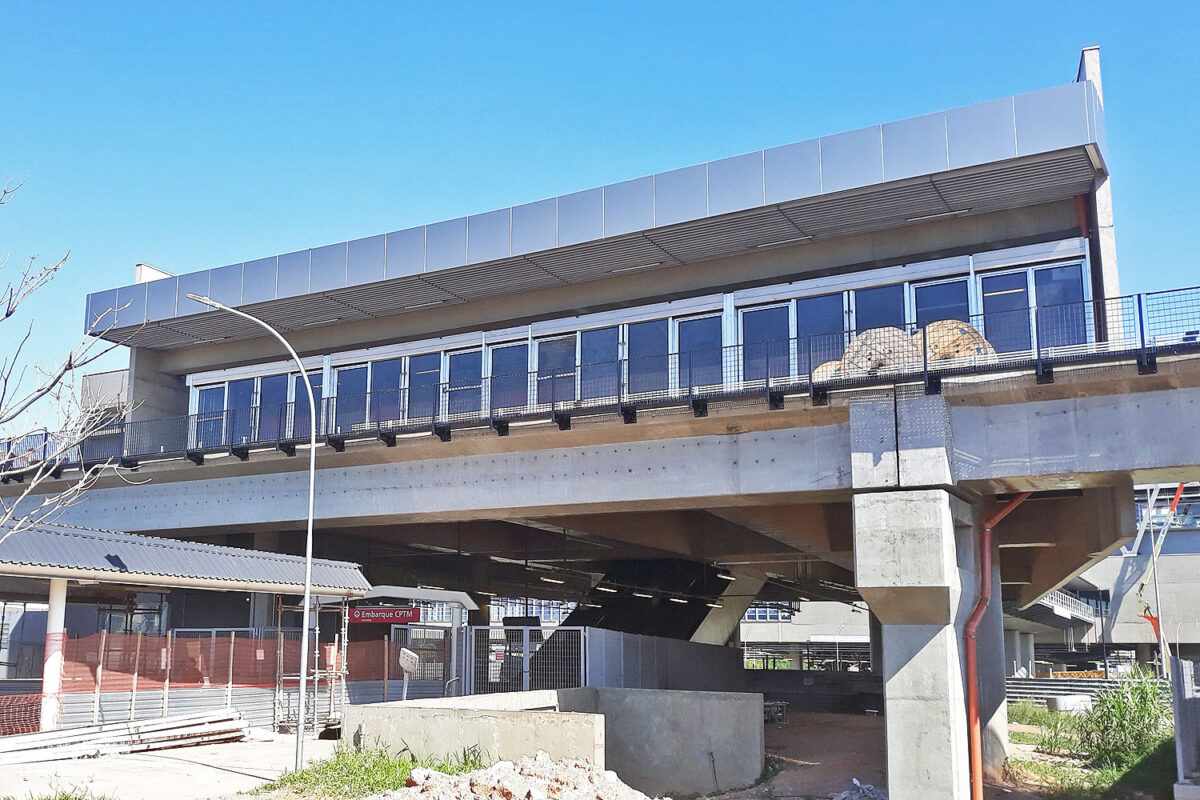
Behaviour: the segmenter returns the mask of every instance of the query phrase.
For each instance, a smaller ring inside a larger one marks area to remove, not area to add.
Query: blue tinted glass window
[[[492,361],[491,404],[493,409],[524,407],[528,401],[529,372],[528,355],[528,346],[523,344],[492,348],[491,354]]]
[[[722,318],[717,316],[679,321],[678,325],[680,372],[680,385],[688,387],[718,385],[722,383]]]
[[[554,403],[575,400],[575,365],[576,341],[573,335],[569,337],[538,341],[538,387],[537,391],[539,403]]]
[[[336,397],[331,399],[333,419],[331,433],[347,433],[352,431],[356,425],[361,425],[365,420],[366,412],[368,368],[364,365],[350,368],[342,368],[337,371]]]
[[[855,306],[855,328],[859,332],[881,327],[905,328],[904,289],[902,284],[856,290],[854,294]]]
[[[664,319],[629,324],[628,329],[628,380],[630,393],[665,390],[668,386],[668,321]]]
[[[1084,304],[1082,273],[1080,265],[1041,268],[1034,272],[1035,294],[1038,311],[1038,339],[1040,347],[1048,347],[1081,344],[1086,342],[1088,308]]]
[[[580,390],[582,399],[593,399],[605,397],[616,397],[619,393],[619,329],[615,327],[583,331],[580,336]]]
[[[789,306],[779,306],[768,308],[742,311],[742,347],[744,380],[762,380],[768,377],[783,377],[789,374],[790,349],[789,332]]]
[[[966,280],[914,287],[914,299],[917,326],[923,327],[932,322],[942,320],[959,320],[965,322],[970,322],[968,289]]]
[[[195,447],[202,448],[214,447],[223,443],[225,399],[225,386],[202,387],[198,393],[197,413],[195,423]]]
[[[255,380],[252,378],[234,381],[228,383],[227,398],[229,437],[229,444],[244,444],[252,441],[252,411]]]
[[[449,358],[448,389],[448,409],[450,414],[460,414],[477,413],[481,408],[482,352],[477,350],[468,352],[451,354]]]
[[[841,359],[845,346],[845,319],[842,294],[835,294],[803,298],[796,300],[797,346],[800,373],[807,374],[810,370],[810,366],[814,368],[824,363]]]
[[[409,357],[408,396],[408,418],[431,418],[436,415],[439,405],[441,376],[441,353],[433,353]]]
[[[1026,272],[982,277],[981,284],[985,332],[985,337],[997,352],[1004,353],[1026,350],[1031,347],[1030,316]]]
[[[370,417],[373,422],[380,423],[396,422],[402,418],[400,398],[402,367],[402,359],[396,358],[371,363]]]
[[[310,438],[310,413],[307,393],[304,378],[297,374],[294,378],[294,405],[293,422],[291,434],[293,438],[302,439]],[[317,413],[316,419],[318,436],[323,430],[320,410],[323,408],[322,399],[322,388],[323,374],[319,372],[311,372],[307,375],[312,386]]]
[[[262,441],[272,441],[281,437],[286,413],[288,382],[288,375],[274,375],[261,378],[260,382],[258,410],[258,439]]]

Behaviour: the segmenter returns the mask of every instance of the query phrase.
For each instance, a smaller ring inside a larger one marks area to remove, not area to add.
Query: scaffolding
[[[284,627],[284,615],[289,612],[303,613],[303,605],[286,604],[281,596],[276,598],[276,675],[274,699],[274,728],[279,732],[294,731],[302,723],[306,731],[318,732],[322,728],[334,728],[340,726],[342,710],[349,702],[347,683],[348,603],[343,599],[330,603],[316,603],[312,617],[314,624],[306,692],[306,720],[298,720],[301,677],[299,669],[301,629]],[[321,643],[321,619],[336,614],[332,642]]]

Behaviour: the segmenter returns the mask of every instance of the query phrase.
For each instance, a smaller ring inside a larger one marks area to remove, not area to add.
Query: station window
[[[447,392],[449,414],[466,414],[479,412],[481,408],[482,354],[480,350],[451,353],[448,358],[449,367]]]
[[[678,328],[679,383],[681,387],[721,385],[723,356],[722,341],[722,319],[719,315],[679,320]]]
[[[372,362],[370,369],[370,418],[376,422],[393,422],[402,419],[401,389],[402,373],[402,359],[397,358]]]
[[[575,400],[575,382],[576,338],[573,334],[569,336],[538,341],[537,382],[537,400],[540,405]]]
[[[882,327],[905,328],[905,288],[903,284],[892,285],[854,290],[855,331],[859,332]]]
[[[628,324],[628,374],[629,392],[638,393],[664,390],[668,388],[668,355],[669,350],[668,335],[668,320],[661,319]]]
[[[517,408],[526,406],[528,402],[529,372],[528,347],[526,343],[494,346],[491,350],[491,406],[495,409]]]
[[[619,392],[620,383],[619,342],[619,327],[612,327],[582,331],[580,338],[580,393],[583,400],[616,396]]]
[[[922,328],[932,322],[943,320],[958,320],[964,322],[970,322],[970,308],[968,282],[965,278],[913,286],[913,298],[917,327]]]
[[[410,357],[408,367],[408,381],[409,385],[408,398],[408,418],[431,418],[437,413],[439,404],[441,379],[441,353],[430,353]]]
[[[842,293],[803,298],[796,300],[796,318],[799,371],[806,375],[812,368],[827,362],[841,359],[845,346],[845,314]]]
[[[773,378],[786,377],[790,371],[790,305],[780,305],[771,307],[742,310],[741,315],[743,378],[749,382]]]

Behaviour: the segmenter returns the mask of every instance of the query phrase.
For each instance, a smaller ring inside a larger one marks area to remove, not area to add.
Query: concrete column
[[[42,697],[40,715],[40,730],[45,731],[57,730],[59,721],[64,656],[63,652],[65,633],[65,618],[67,587],[67,580],[62,578],[50,579],[42,685]]]
[[[164,352],[140,348],[131,348],[130,353],[128,388],[131,421],[138,421],[188,415],[189,394],[184,378],[179,375],[170,374],[161,370]]]
[[[1020,667],[1025,673],[1026,677],[1036,677],[1035,650],[1035,635],[1031,633],[1019,633],[1019,660]]]
[[[1093,285],[1104,293],[1095,299],[1103,297],[1112,298],[1120,296],[1112,191],[1110,175],[1106,172],[1097,176],[1090,200],[1089,212],[1094,229],[1090,233],[1091,255],[1093,263],[1098,267],[1099,275]],[[1099,47],[1092,46],[1082,50],[1076,77],[1076,81],[1092,81],[1102,110],[1104,106],[1104,98]],[[1121,323],[1110,321],[1110,328]]]
[[[250,610],[248,623],[250,627],[261,628],[275,627],[276,623],[275,603],[276,595],[268,593],[252,593],[251,597]],[[253,533],[253,549],[261,551],[280,552],[280,534],[277,530]]]
[[[737,579],[728,583],[719,600],[721,607],[709,609],[708,613],[691,637],[690,642],[725,646],[739,629],[742,618],[765,584],[765,576],[743,570],[731,569],[727,571]]]
[[[977,595],[977,540],[973,508],[944,490],[921,490],[859,494],[853,498],[856,578],[860,591],[881,623],[882,634],[889,796],[896,800],[936,797],[958,800],[969,796],[964,660],[962,630]],[[980,695],[986,777],[995,776],[1003,766],[1007,741],[1003,678],[1003,636],[998,569],[991,575],[995,599],[979,630]]]
[[[1021,651],[1020,632],[1015,630],[1004,630],[1005,671],[1007,677],[1029,677],[1021,673]]]

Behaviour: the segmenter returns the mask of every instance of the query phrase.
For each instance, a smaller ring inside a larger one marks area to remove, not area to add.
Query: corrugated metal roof
[[[302,594],[304,582],[304,561],[303,557],[178,540],[46,523],[11,534],[0,526],[0,573],[106,580],[110,573],[114,582],[228,590],[253,590],[253,586],[276,592]],[[312,566],[312,584],[314,593],[361,596],[372,588],[355,563],[314,558]]]

